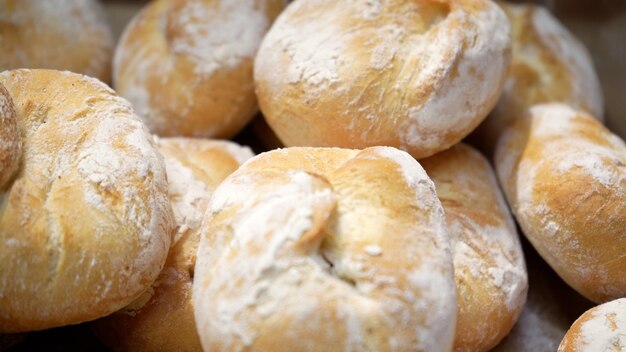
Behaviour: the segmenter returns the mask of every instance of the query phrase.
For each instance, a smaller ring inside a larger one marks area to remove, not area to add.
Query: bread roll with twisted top
[[[499,142],[496,152],[496,164],[499,178],[516,217],[527,237],[540,254],[567,283],[587,298],[595,302],[602,302],[626,295],[626,238],[624,231],[626,224],[626,146],[620,138],[614,135],[589,115],[562,104],[537,105],[505,131]]]
[[[136,16],[126,29],[116,50],[114,61],[114,85],[119,94],[129,100],[151,130],[160,136],[197,136],[226,138],[235,135],[258,111],[253,85],[253,59],[263,37],[274,19],[284,7],[284,0],[158,0],[150,3]]]
[[[67,70],[95,77],[106,82],[110,81],[113,50],[113,37],[103,11],[97,0],[0,0],[0,53],[0,70],[23,68],[42,68]]]
[[[622,352],[626,351],[626,298],[622,298],[601,305],[591,309],[582,315],[572,326],[563,339],[559,347],[558,352],[594,352],[599,351]]]
[[[271,127],[287,146],[334,146],[356,148],[380,145],[394,146],[408,151],[417,158],[426,157],[454,145],[472,131],[492,109],[500,95],[508,68],[510,53],[509,22],[497,5],[487,0],[448,0],[444,1],[380,0],[337,1],[333,0],[295,0],[282,14],[263,41],[255,62],[255,84],[260,106]]]
[[[202,351],[197,334],[191,301],[191,288],[199,235],[198,231],[210,196],[219,183],[253,155],[250,149],[230,142],[185,138],[163,138],[158,141],[159,148],[165,158],[169,183],[169,195],[176,220],[177,230],[164,269],[151,288],[144,293],[141,297],[123,310],[93,323],[92,326],[103,342],[115,351]]]
[[[363,150],[312,148],[291,148],[264,153],[250,160],[220,185],[211,198],[202,228],[193,292],[194,310],[201,342],[205,351],[449,351],[452,346],[456,316],[456,304],[452,262],[442,209],[432,183],[418,163],[406,153],[387,147],[376,147]]]
[[[460,144],[444,152],[420,161],[433,181],[444,209],[447,224],[453,244],[452,246],[458,302],[458,315],[454,351],[488,351],[501,341],[508,333],[515,323],[524,306],[528,287],[528,280],[522,251],[512,217],[501,193],[494,172],[488,162],[480,153],[468,146]]]
[[[603,122],[603,99],[602,90],[590,55],[582,43],[576,38],[554,17],[544,7],[528,4],[512,4],[505,2],[499,2],[512,23],[513,52],[511,65],[503,94],[494,110],[477,131],[475,138],[479,144],[491,153],[495,148],[498,136],[516,118],[524,114],[525,110],[534,105],[542,103],[561,102],[586,111]]]
[[[21,141],[17,126],[17,118],[14,105],[12,100],[4,86],[0,83],[0,192],[14,175],[19,165],[21,150]]]
[[[138,120],[129,104],[101,82],[78,74],[49,70],[16,70],[0,73],[0,83],[4,84],[14,101],[23,145],[20,168],[12,182],[0,195],[0,332],[35,330],[87,321],[109,314],[129,304],[151,285],[159,273],[165,261],[173,228],[171,208],[167,196],[167,183],[164,162],[145,126]]]

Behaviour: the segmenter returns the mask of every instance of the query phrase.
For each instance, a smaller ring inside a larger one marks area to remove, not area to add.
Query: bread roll
[[[115,351],[202,351],[196,330],[191,301],[191,288],[199,235],[198,231],[209,199],[213,191],[224,178],[234,171],[252,155],[251,151],[234,143],[208,140],[185,138],[163,138],[158,141],[159,148],[165,158],[169,183],[169,196],[175,216],[177,228],[165,266],[155,283],[140,298],[124,309],[107,317],[94,322],[92,326],[103,342]]]
[[[165,262],[173,226],[171,209],[167,196],[167,186],[164,162],[146,129],[133,113],[131,106],[101,82],[78,74],[48,70],[17,70],[0,73],[0,80],[12,97],[16,108],[19,129],[23,142],[21,170],[9,187],[0,193],[0,315],[0,332],[15,332],[42,329],[87,321],[109,314],[129,304],[153,283]]]
[[[19,165],[21,150],[21,141],[17,126],[17,118],[14,105],[12,100],[4,86],[0,83],[0,191],[2,191],[7,183],[14,175]]]
[[[612,134],[597,121],[585,113],[561,104],[547,104],[534,107],[505,131],[499,142],[496,154],[496,164],[499,178],[515,215],[527,237],[540,254],[567,283],[587,298],[595,302],[602,302],[626,295],[626,237],[623,232],[626,227],[626,146],[620,138]]]
[[[452,246],[458,302],[458,315],[454,351],[488,351],[504,338],[512,328],[523,308],[528,287],[527,275],[522,251],[512,217],[501,193],[494,172],[486,159],[475,150],[463,144],[459,144],[444,152],[420,161],[433,181],[444,209],[447,224],[453,244]]]
[[[113,38],[101,7],[97,0],[0,0],[0,53],[0,71],[21,68],[42,68],[67,70],[95,77],[105,82],[109,82],[111,77],[111,64],[113,53]]]
[[[265,33],[284,6],[284,0],[157,0],[150,3],[136,16],[126,29],[116,50],[114,62],[114,85],[119,94],[128,99],[151,130],[160,136],[197,136],[227,138],[237,133],[254,115],[258,109],[253,87],[253,58]]]
[[[408,151],[417,158],[426,157],[454,145],[472,131],[492,109],[501,93],[509,62],[510,50],[509,25],[505,15],[496,4],[486,0],[413,1],[409,0],[364,0],[346,1],[324,0],[295,0],[284,12],[263,41],[255,62],[255,84],[261,110],[272,128],[286,146],[334,146],[356,148],[380,145],[394,146]]]
[[[193,291],[194,310],[200,339],[205,351],[433,351],[449,351],[452,346],[456,316],[456,302],[451,259],[442,209],[432,183],[418,163],[407,154],[387,146],[361,150],[296,148],[272,151],[253,158],[223,182],[213,194],[203,223]]]
[[[572,326],[563,339],[559,347],[558,352],[592,352],[601,351],[622,352],[626,351],[626,298],[622,298],[598,306],[588,311],[579,318]]]
[[[479,128],[474,139],[491,154],[495,148],[498,136],[516,118],[524,114],[524,111],[534,105],[542,103],[561,102],[586,111],[603,122],[603,99],[602,90],[589,53],[582,43],[576,38],[554,17],[544,7],[528,4],[512,4],[505,2],[499,2],[510,20],[512,25],[513,52],[511,65],[503,94],[494,110]]]

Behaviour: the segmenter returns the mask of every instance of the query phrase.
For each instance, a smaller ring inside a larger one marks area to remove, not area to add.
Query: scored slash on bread
[[[313,351],[400,350],[427,351],[448,351],[452,346],[456,316],[456,304],[451,258],[441,204],[437,198],[433,185],[417,162],[407,154],[394,148],[376,147],[363,150],[312,148],[291,148],[264,153],[250,160],[220,185],[212,197],[202,228],[202,235],[196,266],[193,296],[195,316],[201,341],[205,350]]]

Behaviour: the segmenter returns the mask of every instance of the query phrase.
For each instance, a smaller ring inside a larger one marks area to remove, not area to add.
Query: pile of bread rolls
[[[114,51],[111,32],[96,0],[0,0],[0,177],[0,335],[0,351],[20,341],[22,333],[87,322],[105,346],[116,351],[553,351],[560,344],[559,351],[626,351],[626,143],[603,126],[603,99],[591,59],[585,48],[545,8],[485,0],[350,0],[153,0],[128,24]],[[598,306],[581,316],[569,329],[560,309],[549,309],[562,293],[547,289],[540,269],[529,274],[515,220],[534,249],[569,286]],[[253,129],[267,146],[257,157],[250,148],[225,140],[239,133],[260,110]]]

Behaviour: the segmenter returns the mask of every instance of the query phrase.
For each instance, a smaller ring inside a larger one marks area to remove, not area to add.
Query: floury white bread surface
[[[624,231],[626,223],[626,146],[623,141],[605,128],[590,115],[562,104],[535,105],[503,133],[496,151],[496,166],[499,178],[515,215],[526,236],[541,255],[566,282],[584,296],[597,303],[622,297],[626,294],[626,255],[626,238]]]
[[[0,42],[0,71],[21,68],[45,68],[71,71],[95,77],[105,82],[111,82],[111,64],[113,53],[113,38],[102,9],[97,0],[0,0],[0,34],[3,38]]]
[[[159,273],[165,261],[173,228],[172,212],[168,198],[165,165],[150,134],[134,114],[130,104],[96,79],[72,73],[49,70],[16,70],[0,73],[0,79],[13,99],[23,146],[20,171],[10,185],[0,195],[0,332],[36,330],[88,321],[111,313],[129,304],[151,285]]]
[[[116,50],[114,61],[114,85],[119,94],[129,100],[151,131],[161,136],[191,136],[225,138],[231,137],[250,121],[258,109],[253,87],[253,60],[263,37],[284,6],[285,0],[158,0],[148,3],[126,28]]]
[[[14,105],[12,100],[4,86],[0,83],[0,191],[4,188],[6,183],[12,178],[18,167],[21,153],[21,140],[17,125],[17,117]]]
[[[473,138],[491,156],[500,133],[514,120],[524,114],[525,110],[536,104],[556,102],[565,103],[575,108],[586,111],[599,120],[603,121],[604,104],[602,90],[591,56],[583,44],[576,38],[554,17],[543,7],[530,4],[513,4],[505,2],[499,2],[511,22],[513,43],[512,62],[503,93],[494,110],[478,129]]]
[[[456,302],[451,254],[441,206],[432,183],[418,163],[408,154],[390,147],[374,147],[362,151],[324,148],[290,148],[264,153],[250,160],[220,185],[211,199],[202,228],[202,235],[196,266],[193,296],[195,316],[201,341],[205,350],[308,351],[401,351],[451,351],[456,317]]]
[[[450,147],[470,133],[486,116],[496,103],[502,90],[510,59],[510,28],[506,16],[494,2],[483,0],[422,1],[396,0],[389,1],[371,0],[339,1],[329,0],[297,0],[289,5],[266,36],[255,60],[255,85],[260,107],[269,124],[286,146],[302,146],[361,148],[378,145],[394,146],[407,151],[417,158],[425,157]]]
[[[175,217],[176,229],[166,263],[155,283],[136,300],[125,308],[109,316],[94,322],[91,326],[103,342],[114,351],[173,351],[202,351],[196,329],[191,298],[191,291],[201,222],[210,197],[219,183],[253,155],[249,148],[240,146],[232,142],[190,138],[158,138],[157,144],[165,160],[169,184],[169,197]]]
[[[582,315],[572,326],[563,339],[559,347],[558,352],[594,352],[599,351],[622,352],[626,351],[626,298],[622,298],[601,305],[591,309]]]
[[[489,163],[479,152],[464,144],[459,144],[446,151],[420,161],[433,181],[445,212],[446,221],[451,238],[458,300],[458,315],[454,350],[458,352],[465,351],[488,351],[501,341],[509,332],[523,309],[528,288],[528,281],[524,258],[515,226],[496,179],[495,174]]]

